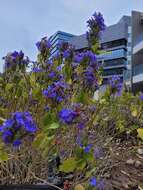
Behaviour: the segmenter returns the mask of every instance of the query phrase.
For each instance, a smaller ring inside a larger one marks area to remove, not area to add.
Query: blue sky
[[[86,20],[93,14],[95,10],[103,13],[107,25],[116,23],[122,15],[130,15],[131,10],[136,10],[143,11],[143,0],[0,0],[0,71],[2,67],[2,62],[1,57],[3,57],[7,52],[15,50],[22,50],[32,59],[34,59],[37,51],[34,43],[44,36],[49,36],[58,30],[61,30],[75,34],[80,34],[86,32]]]

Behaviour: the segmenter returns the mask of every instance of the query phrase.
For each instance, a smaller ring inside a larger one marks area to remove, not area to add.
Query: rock
[[[141,166],[142,165],[141,161],[138,161],[138,159],[135,163],[135,167],[137,167],[137,168]]]
[[[137,151],[139,155],[143,155],[143,149],[139,148]]]
[[[133,165],[135,161],[132,159],[130,159],[126,161],[126,164],[131,165]]]

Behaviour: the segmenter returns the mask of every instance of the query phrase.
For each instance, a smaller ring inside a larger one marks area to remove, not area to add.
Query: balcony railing
[[[126,59],[127,54],[125,50],[124,49],[120,49],[118,50],[106,52],[102,54],[98,55],[98,59],[101,60],[110,60],[114,59],[123,58],[125,57]]]

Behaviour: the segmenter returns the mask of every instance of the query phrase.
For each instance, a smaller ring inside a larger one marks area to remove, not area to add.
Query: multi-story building
[[[101,51],[102,49],[104,53],[102,53],[99,55],[98,56],[98,61],[102,63],[104,71],[103,72],[103,83],[106,83],[107,79],[113,75],[117,75],[121,77],[122,81],[124,72],[126,69],[127,63],[128,39],[128,28],[131,24],[131,18],[128,16],[123,16],[117,24],[107,27],[105,31],[102,33],[100,41]],[[82,36],[76,36],[72,38],[71,37],[70,43],[74,45],[76,50],[78,51],[82,51],[82,50],[87,48],[88,47],[88,43],[85,35],[80,35]]]
[[[132,89],[133,91],[137,91],[143,89],[143,14],[133,10],[131,16],[123,16],[116,24],[106,27],[105,31],[101,35],[100,42],[100,46],[104,53],[98,54],[98,60],[103,66],[103,84],[106,84],[108,78],[114,75],[118,75],[124,83],[128,89]],[[52,46],[51,54],[53,55],[57,50],[56,45],[61,41],[65,41],[71,43],[75,47],[75,51],[79,51],[80,52],[88,48],[88,43],[85,34],[78,36],[62,32],[58,32],[50,38],[53,48]]]
[[[69,42],[69,40],[73,37],[75,36],[73,35],[72,34],[60,31],[57,31],[56,33],[52,35],[49,39],[52,47],[51,48],[51,56],[55,55],[58,51],[57,45],[62,42]]]
[[[133,92],[140,91],[142,91],[143,89],[143,13],[135,11],[132,11],[131,20],[131,26],[129,30],[129,34],[131,43],[131,53],[129,59],[128,57],[129,63],[129,67],[126,73],[125,74],[124,80],[128,87],[130,87]]]

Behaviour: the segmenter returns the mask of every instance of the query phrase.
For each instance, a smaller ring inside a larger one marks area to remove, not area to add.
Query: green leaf
[[[86,165],[86,161],[84,159],[80,159],[82,160],[79,160],[77,164],[77,168],[80,170],[83,170],[84,169]]]
[[[43,122],[44,126],[45,126],[51,123],[53,118],[52,119],[52,114],[53,113],[49,112],[44,116]]]
[[[139,138],[143,140],[143,128],[139,128],[138,130],[137,128],[138,136]]]
[[[61,166],[60,167],[60,171],[62,171],[66,173],[73,172],[76,168],[77,164],[77,160],[76,162],[75,158],[70,158],[66,160],[65,160]]]
[[[89,178],[92,174],[93,176],[93,172],[94,174],[96,170],[95,166],[94,168],[86,172],[86,177]]]
[[[13,84],[12,83],[8,83],[6,86],[6,91],[10,91],[13,87]]]
[[[74,190],[84,190],[86,189],[82,186],[84,185],[79,184],[75,186]]]
[[[4,150],[0,150],[0,163],[8,160],[8,155]]]
[[[52,129],[56,129],[60,127],[59,123],[53,122],[55,123],[53,123],[47,128]]]

